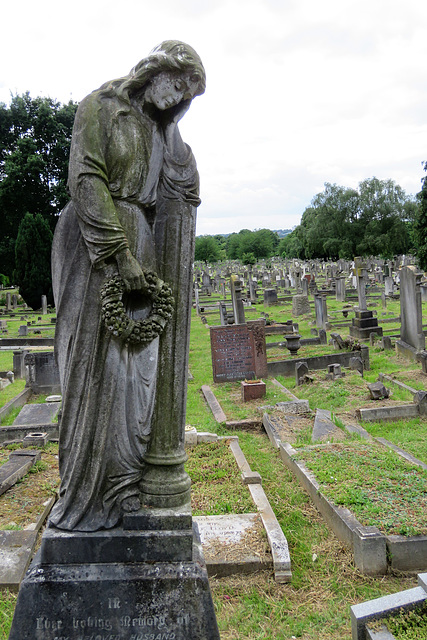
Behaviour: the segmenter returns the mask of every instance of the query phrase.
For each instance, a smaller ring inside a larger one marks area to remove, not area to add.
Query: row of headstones
[[[12,294],[8,291],[6,294],[6,312],[16,310],[18,307],[18,298],[17,294]],[[41,311],[43,315],[47,315],[48,311],[47,296],[42,294],[41,299]],[[24,302],[24,308],[28,307]]]

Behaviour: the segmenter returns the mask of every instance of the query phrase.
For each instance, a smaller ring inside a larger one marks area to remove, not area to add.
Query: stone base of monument
[[[373,317],[373,311],[356,311],[355,316],[352,320],[352,324],[349,328],[350,336],[362,340],[367,340],[372,332],[379,336],[383,336],[383,329],[379,327],[377,318]]]
[[[53,528],[44,533],[41,551],[37,554],[21,585],[9,640],[220,640],[198,529],[194,523],[191,535],[191,551],[188,555],[188,529],[172,531],[160,527],[161,543],[151,545],[150,560],[143,560],[147,531],[131,531],[137,542],[130,543],[129,531],[117,529],[90,534],[61,532]],[[183,559],[178,560],[179,549],[184,550]],[[174,560],[167,559],[169,549]],[[152,525],[158,519],[152,518]],[[96,548],[96,556],[91,555]]]

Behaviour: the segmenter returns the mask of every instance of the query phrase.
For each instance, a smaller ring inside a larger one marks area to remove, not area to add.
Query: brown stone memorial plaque
[[[247,325],[214,326],[210,328],[211,347],[213,374],[214,382],[224,382],[248,379],[256,377],[255,368],[255,361],[252,335]]]

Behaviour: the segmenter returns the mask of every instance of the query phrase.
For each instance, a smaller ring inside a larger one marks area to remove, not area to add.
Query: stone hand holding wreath
[[[126,343],[138,344],[144,346],[160,335],[172,314],[174,301],[171,290],[168,285],[158,278],[154,272],[143,270],[128,248],[116,254],[116,259],[119,271],[119,275],[107,280],[101,290],[102,315],[106,328],[117,338]],[[124,292],[133,290],[139,290],[150,298],[152,309],[150,314],[146,319],[137,321],[129,317],[126,313],[122,299]]]

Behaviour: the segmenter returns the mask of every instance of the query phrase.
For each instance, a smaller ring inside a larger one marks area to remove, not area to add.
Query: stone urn
[[[297,353],[301,346],[300,340],[301,336],[298,334],[294,334],[290,335],[286,335],[286,347],[289,351],[292,357],[296,357]]]

